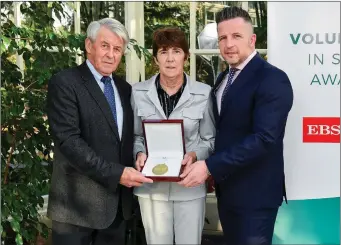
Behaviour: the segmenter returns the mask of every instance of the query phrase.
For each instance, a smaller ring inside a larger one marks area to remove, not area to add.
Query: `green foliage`
[[[20,7],[21,12],[25,17],[21,27],[15,26],[13,22],[13,2],[4,2],[1,11],[2,32],[1,37],[1,62],[2,66],[1,73],[2,82],[1,91],[1,162],[2,187],[1,210],[1,225],[0,233],[5,245],[10,244],[34,244],[38,234],[46,238],[49,229],[40,222],[39,208],[43,207],[44,202],[42,195],[48,194],[50,177],[52,169],[53,149],[53,143],[49,131],[45,107],[47,84],[51,76],[59,71],[77,65],[74,60],[78,54],[84,58],[84,47],[85,33],[76,35],[64,30],[60,31],[54,28],[52,13],[59,19],[62,17],[69,18],[64,8],[69,7],[69,3],[47,2],[23,2]],[[138,46],[135,40],[131,40],[131,46],[137,53],[139,57],[149,54],[147,50]],[[16,64],[16,54],[21,55],[24,62],[23,71]],[[121,63],[118,75],[124,75],[124,63]],[[90,23],[90,19],[85,19],[85,23]]]
[[[188,2],[171,2],[166,1],[162,2],[145,2],[144,5],[145,30],[145,48],[152,48],[152,33],[156,30],[160,28],[169,27],[177,27],[185,32],[188,40],[189,40],[189,21],[190,17],[189,4]]]
[[[90,23],[92,21],[101,19],[109,16],[109,13],[113,14],[111,15],[110,15],[119,21],[123,24],[125,23],[124,14],[124,2],[122,1],[112,2],[98,1],[82,1],[81,3],[80,1],[81,21],[81,30],[85,32],[87,27]]]
[[[38,234],[44,236],[48,234],[47,227],[39,222],[38,208],[43,206],[44,200],[41,196],[48,193],[51,170],[52,150],[52,143],[48,128],[45,106],[47,83],[52,74],[75,64],[76,50],[83,49],[84,36],[68,34],[63,36],[55,33],[53,27],[52,10],[59,16],[63,16],[61,4],[54,3],[50,6],[44,2],[24,2],[21,6],[21,13],[30,16],[22,27],[16,27],[11,19],[11,15],[2,14],[1,19],[2,24],[1,43],[1,62],[2,66],[1,73],[2,82],[1,93],[1,162],[2,185],[1,212],[2,239],[6,244],[14,240],[18,244],[33,244]],[[17,66],[15,57],[16,52],[23,57],[25,66],[22,72]],[[13,3],[3,4],[2,12],[9,13]]]
[[[190,8],[189,2],[173,2],[166,1],[162,2],[146,2],[144,3],[145,35],[145,48],[150,49],[152,48],[152,35],[154,31],[160,28],[169,27],[177,27],[184,31],[189,43],[189,24],[190,15],[189,6]],[[152,59],[149,59],[146,63],[145,74],[147,80],[158,72],[158,67]],[[189,61],[185,65],[185,71],[189,74]]]
[[[257,36],[257,39],[256,48],[265,49],[267,48],[267,7],[266,2],[260,1],[256,1],[258,2],[253,2],[253,3],[255,10],[257,26],[254,30]]]

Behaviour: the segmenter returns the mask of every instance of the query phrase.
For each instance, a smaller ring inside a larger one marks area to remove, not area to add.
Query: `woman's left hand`
[[[192,164],[193,163],[197,161],[196,153],[194,152],[189,152],[187,153],[186,153],[183,160],[182,161],[182,165],[185,165],[185,169],[186,168]]]

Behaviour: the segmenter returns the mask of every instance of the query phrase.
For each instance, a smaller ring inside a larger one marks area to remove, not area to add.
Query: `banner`
[[[340,91],[340,3],[336,2],[268,2],[268,61],[286,72],[292,84],[294,92],[294,103],[288,119],[284,143],[284,155],[287,193],[290,205],[283,205],[276,226],[277,236],[280,243],[279,233],[286,242],[315,244],[330,243],[339,244],[340,220]],[[326,228],[331,223],[335,224],[332,228]],[[327,229],[329,229],[326,235],[321,234]],[[291,232],[287,232],[289,222]],[[290,221],[284,225],[283,220]],[[304,218],[299,216],[305,214]]]

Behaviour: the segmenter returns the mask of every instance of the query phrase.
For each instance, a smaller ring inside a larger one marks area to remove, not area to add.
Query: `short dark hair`
[[[189,49],[188,42],[187,42],[185,34],[181,29],[173,27],[167,27],[160,29],[156,30],[153,34],[153,42],[152,46],[153,52],[153,56],[156,57],[157,55],[158,50],[161,48],[166,50],[172,47],[180,48],[184,51],[185,55],[185,58],[187,58],[189,54]]]
[[[252,21],[250,16],[247,11],[239,7],[234,6],[232,7],[225,7],[224,9],[217,13],[216,18],[216,23],[218,24],[223,21],[232,19],[240,17],[241,18],[245,21],[251,24],[252,24]]]

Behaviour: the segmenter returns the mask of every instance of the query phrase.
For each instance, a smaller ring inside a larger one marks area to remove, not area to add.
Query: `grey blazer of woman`
[[[212,104],[210,97],[211,86],[202,83],[192,81],[186,74],[187,83],[179,100],[176,106],[168,119],[184,119],[184,131],[186,152],[195,151],[198,160],[205,160],[213,151],[215,135],[215,125]],[[142,125],[142,120],[147,119],[167,119],[159,101],[155,83],[156,75],[150,79],[133,85],[132,90],[131,102],[134,114],[134,157],[139,151],[146,152],[144,141]],[[206,196],[206,187],[204,184],[197,187],[189,188],[181,186],[177,183],[163,182],[155,182],[151,184],[144,184],[143,186],[135,188],[134,193],[140,197],[149,198],[153,200],[171,201],[181,201],[192,200]]]

